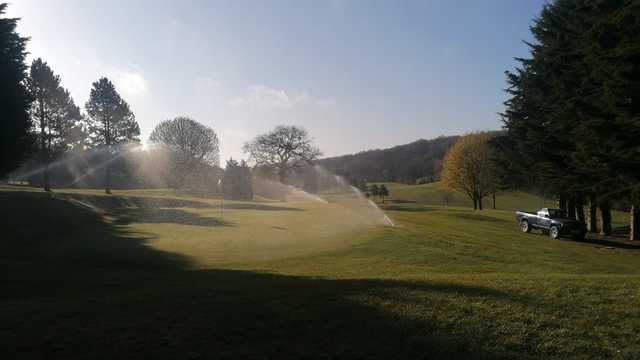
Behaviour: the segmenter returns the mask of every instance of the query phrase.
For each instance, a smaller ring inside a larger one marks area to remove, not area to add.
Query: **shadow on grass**
[[[233,203],[229,204],[224,204],[224,209],[250,210],[271,211],[305,211],[302,209],[290,207],[266,205],[262,203]]]
[[[119,225],[126,225],[134,222],[145,223],[167,223],[184,225],[205,226],[215,227],[216,226],[232,226],[232,224],[226,221],[217,218],[201,216],[190,212],[178,209],[135,208],[126,208],[114,211],[115,223]]]
[[[334,280],[228,270],[195,270],[189,258],[156,250],[146,244],[153,238],[150,234],[129,232],[126,227],[107,222],[97,213],[77,204],[40,193],[0,193],[0,218],[6,221],[2,228],[0,268],[7,281],[0,282],[0,349],[8,358],[152,358],[156,359],[199,358],[291,359],[306,358],[442,358],[499,358],[514,354],[488,352],[482,345],[496,340],[490,332],[468,332],[434,320],[437,306],[456,307],[462,312],[466,302],[490,301],[519,302],[519,297],[499,290],[463,284],[385,280]],[[466,301],[442,305],[444,295]],[[402,311],[408,307],[425,317],[415,317]],[[391,312],[388,305],[400,307]]]
[[[200,226],[231,226],[232,224],[221,219],[203,216],[179,208],[212,208],[212,205],[202,202],[191,200],[166,198],[119,196],[111,196],[65,193],[53,195],[54,197],[70,201],[78,205],[91,209],[108,216],[112,217],[117,225],[127,225],[133,223],[163,223]]]
[[[420,205],[405,206],[397,205],[386,205],[380,204],[381,209],[389,211],[415,212],[427,212],[435,210],[433,207],[426,206]]]
[[[464,212],[454,212],[447,214],[447,216],[454,217],[461,219],[468,220],[481,221],[499,223],[506,223],[510,221],[502,219],[484,215],[472,213]]]
[[[410,204],[417,203],[417,202],[413,200],[395,199],[388,199],[384,201],[395,204]]]

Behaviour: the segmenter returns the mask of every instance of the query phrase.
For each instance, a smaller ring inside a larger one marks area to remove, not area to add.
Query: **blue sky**
[[[18,31],[32,38],[29,44],[30,58],[43,57],[58,74],[81,107],[87,99],[92,82],[103,76],[111,78],[134,111],[145,139],[159,121],[181,115],[189,116],[215,129],[220,137],[222,158],[242,158],[242,144],[257,134],[280,124],[296,124],[308,129],[325,154],[329,156],[397,145],[423,138],[500,128],[500,121],[496,113],[502,110],[504,71],[515,67],[514,56],[527,56],[528,50],[521,40],[530,40],[529,27],[545,2],[536,0],[430,1],[92,1],[10,0],[8,15],[22,18]]]

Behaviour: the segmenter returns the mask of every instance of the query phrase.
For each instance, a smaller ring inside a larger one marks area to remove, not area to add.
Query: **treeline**
[[[388,149],[366,151],[351,155],[347,155],[322,159],[316,162],[331,172],[349,179],[354,185],[361,181],[370,182],[400,182],[410,184],[432,182],[438,180],[441,168],[442,160],[450,146],[457,140],[458,136],[443,136],[429,140],[422,139],[408,144],[396,146]]]
[[[536,41],[530,44],[531,57],[518,60],[521,65],[513,72],[507,72],[509,98],[505,103],[506,109],[502,115],[506,134],[496,139],[495,144],[502,157],[500,169],[504,170],[505,179],[514,186],[543,186],[558,197],[560,206],[569,216],[586,222],[590,232],[611,233],[611,207],[613,202],[629,203],[631,240],[640,238],[639,214],[640,196],[640,30],[640,5],[637,1],[575,0],[559,0],[546,5],[531,29]]]

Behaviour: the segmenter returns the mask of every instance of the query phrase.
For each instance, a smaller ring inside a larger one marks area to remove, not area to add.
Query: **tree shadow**
[[[395,199],[388,199],[384,201],[386,201],[390,203],[397,204],[413,204],[418,202],[413,200]]]
[[[208,208],[212,208],[215,206],[205,202],[192,200],[161,197],[139,196],[128,196],[112,195],[108,196],[100,195],[94,195],[74,193],[57,193],[56,196],[60,196],[82,202],[106,211],[116,209],[137,207],[138,208],[194,208],[199,209]]]
[[[178,209],[146,208],[126,208],[114,210],[113,214],[115,223],[119,225],[125,225],[136,222],[139,223],[168,223],[184,225],[205,226],[215,227],[216,226],[232,226],[232,224],[224,220],[216,218],[202,216],[186,211]]]
[[[205,226],[230,226],[233,224],[218,218],[203,216],[179,208],[214,208],[209,204],[192,200],[168,198],[139,197],[131,196],[109,196],[66,193],[54,195],[68,200],[113,218],[116,225],[127,225],[133,223],[168,223],[184,225]]]
[[[447,214],[447,216],[455,217],[460,219],[469,220],[489,222],[500,223],[506,223],[510,221],[502,219],[484,215],[465,212],[455,212]]]
[[[303,209],[291,207],[281,206],[277,206],[267,205],[259,203],[232,203],[228,204],[224,204],[223,207],[224,209],[241,210],[250,210],[271,211],[304,211]]]
[[[303,358],[426,358],[439,359],[462,358],[505,358],[515,354],[492,352],[480,345],[495,340],[491,332],[467,332],[441,323],[428,312],[435,312],[445,296],[449,299],[467,299],[468,303],[494,301],[501,305],[528,300],[497,289],[447,282],[351,279],[327,279],[233,270],[197,270],[190,258],[161,251],[147,245],[153,235],[130,231],[127,227],[106,221],[101,215],[84,206],[45,194],[0,192],[0,218],[10,220],[2,229],[0,268],[7,280],[0,283],[0,348],[7,358],[153,358],[157,359],[194,358],[298,359]],[[463,313],[466,302],[445,305]],[[387,304],[397,304],[399,309],[389,309]]]
[[[389,211],[415,212],[427,212],[436,210],[432,207],[421,205],[409,206],[393,205],[380,205],[381,209]]]
[[[588,233],[584,239],[577,240],[570,238],[562,239],[572,241],[594,245],[607,248],[615,248],[633,250],[640,250],[640,242],[628,240],[628,229],[625,234],[625,230],[618,228],[613,231],[611,235],[608,236],[604,235]]]

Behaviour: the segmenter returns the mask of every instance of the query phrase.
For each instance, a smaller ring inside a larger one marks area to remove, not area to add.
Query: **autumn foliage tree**
[[[494,161],[492,159],[492,149],[489,143],[492,135],[485,133],[474,133],[460,137],[457,141],[450,149],[444,159],[441,177],[443,183],[446,188],[452,190],[465,194],[473,201],[474,209],[478,209],[482,210],[483,206],[482,201],[483,198],[494,193],[498,186],[498,177]]]

